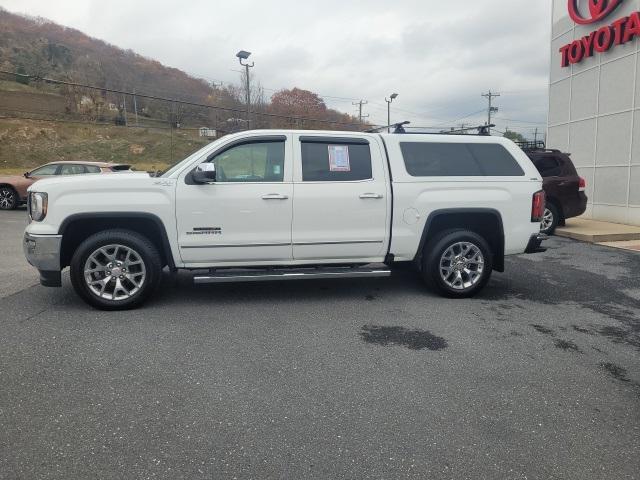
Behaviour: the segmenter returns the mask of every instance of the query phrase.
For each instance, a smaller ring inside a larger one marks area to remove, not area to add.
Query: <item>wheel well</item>
[[[420,260],[425,244],[435,235],[443,231],[458,228],[472,231],[482,236],[490,246],[493,254],[493,269],[500,272],[504,271],[504,231],[501,217],[498,211],[486,209],[478,209],[474,210],[446,210],[433,212],[427,220],[415,260]]]
[[[562,208],[562,204],[554,197],[546,197],[546,202],[555,206],[560,214],[562,220],[564,217],[564,213]]]
[[[162,265],[169,265],[171,269],[175,269],[166,231],[160,220],[154,216],[82,216],[68,220],[61,228],[59,233],[63,235],[61,247],[61,268],[68,266],[74,253],[79,245],[88,237],[103,230],[122,229],[133,231],[142,235],[149,239],[160,252]]]
[[[4,187],[8,187],[14,191],[16,194],[17,192],[17,191],[13,185],[6,183],[0,183],[0,188]]]

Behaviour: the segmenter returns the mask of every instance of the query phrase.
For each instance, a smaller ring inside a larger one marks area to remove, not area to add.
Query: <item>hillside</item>
[[[142,170],[163,169],[174,161],[184,158],[211,141],[200,137],[197,131],[123,127],[107,125],[81,124],[15,119],[0,119],[0,173],[13,172],[23,172],[43,163],[61,160],[109,161],[119,163],[129,163]]]
[[[108,160],[134,163],[148,168],[152,165],[165,165],[186,155],[209,141],[197,136],[197,128],[204,126],[215,130],[220,135],[246,128],[246,119],[243,89],[234,87],[220,88],[177,69],[91,37],[77,30],[59,25],[45,19],[21,16],[0,8],[0,70],[10,73],[0,73],[0,169],[21,169],[54,160]],[[361,129],[352,116],[327,108],[320,97],[312,92],[297,88],[279,91],[270,98],[266,98],[258,80],[253,79],[251,128]],[[37,78],[47,78],[84,85],[80,86],[47,83]],[[167,101],[152,96],[172,99]],[[110,90],[132,93],[116,93]]]
[[[106,88],[130,90],[136,87],[143,88],[149,93],[168,96],[182,100],[204,102],[211,99],[212,88],[206,81],[194,78],[179,70],[165,66],[157,61],[143,57],[131,51],[126,51],[100,40],[88,36],[80,31],[62,26],[41,18],[32,18],[19,15],[0,9],[0,69],[23,72],[42,77],[65,79]]]
[[[224,131],[230,127],[225,122],[244,117],[244,90],[240,87],[228,86],[224,88],[212,86],[206,80],[195,78],[178,69],[165,66],[159,62],[91,37],[77,30],[59,25],[45,19],[28,17],[11,13],[0,7],[0,70],[31,75],[40,78],[51,78],[96,87],[92,89],[54,85],[5,74],[0,76],[0,80],[30,83],[40,91],[56,93],[65,97],[64,114],[83,114],[90,120],[109,120],[113,115],[104,115],[109,105],[112,111],[119,109],[123,113],[133,113],[134,108],[143,116],[162,119],[166,122],[196,127],[205,125]],[[339,128],[333,122],[345,124],[342,128],[356,122],[355,117],[327,108],[321,98],[317,108],[310,112],[304,103],[295,104],[296,100],[304,101],[315,93],[296,88],[277,92],[271,99],[266,97],[257,78],[252,79],[252,124],[261,128],[297,125],[297,121],[272,115],[293,116],[311,116],[324,121],[318,124],[324,128]],[[175,102],[165,102],[137,96],[116,94],[107,90],[117,90],[212,106],[220,109],[195,107]],[[295,103],[273,105],[273,98],[282,98],[281,92]],[[310,129],[313,125],[300,125]]]

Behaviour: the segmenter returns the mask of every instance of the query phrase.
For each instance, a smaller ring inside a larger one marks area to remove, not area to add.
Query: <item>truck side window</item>
[[[214,162],[216,169],[217,182],[282,182],[284,177],[285,141],[272,141],[270,142],[257,142],[237,145],[217,155],[209,161]]]
[[[517,161],[514,158],[502,145],[496,144],[467,144],[467,146],[478,163],[481,170],[485,176],[523,176],[524,172]]]
[[[401,149],[407,171],[411,176],[481,176],[482,172],[471,153],[463,143],[436,143],[414,142],[401,142]]]
[[[338,139],[335,143],[323,142],[302,142],[302,171],[303,181],[325,181],[329,182],[344,181],[355,181],[372,179],[372,171],[370,147],[368,144],[340,144]]]
[[[474,176],[523,176],[524,172],[516,160],[502,145],[472,143],[466,144],[458,143],[401,142],[400,146],[407,171],[411,176],[421,177]]]

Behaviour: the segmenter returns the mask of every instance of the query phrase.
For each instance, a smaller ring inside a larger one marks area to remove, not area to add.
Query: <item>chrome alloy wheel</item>
[[[546,208],[545,209],[541,223],[541,231],[545,231],[550,228],[553,224],[554,219],[553,214],[553,213],[550,209]]]
[[[479,247],[472,243],[468,242],[458,242],[448,247],[441,256],[439,269],[441,277],[448,286],[456,290],[465,290],[477,284],[481,279],[484,269],[484,258]]]
[[[2,188],[0,191],[0,209],[9,209],[13,207],[15,200],[15,194],[11,189],[7,188]]]
[[[128,299],[137,293],[142,287],[146,278],[146,270],[141,255],[131,248],[123,245],[114,244],[101,247],[94,251],[87,259],[84,266],[84,279],[90,291],[97,296],[108,300],[121,301]]]

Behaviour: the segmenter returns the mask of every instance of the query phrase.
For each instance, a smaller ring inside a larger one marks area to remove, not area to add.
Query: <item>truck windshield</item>
[[[166,170],[159,176],[162,177],[169,177],[182,166],[183,163],[187,163],[196,158],[203,155],[205,152],[211,150],[216,145],[221,142],[221,139],[218,139],[213,142],[206,145],[200,149],[196,151],[187,157],[179,160],[174,163]]]

